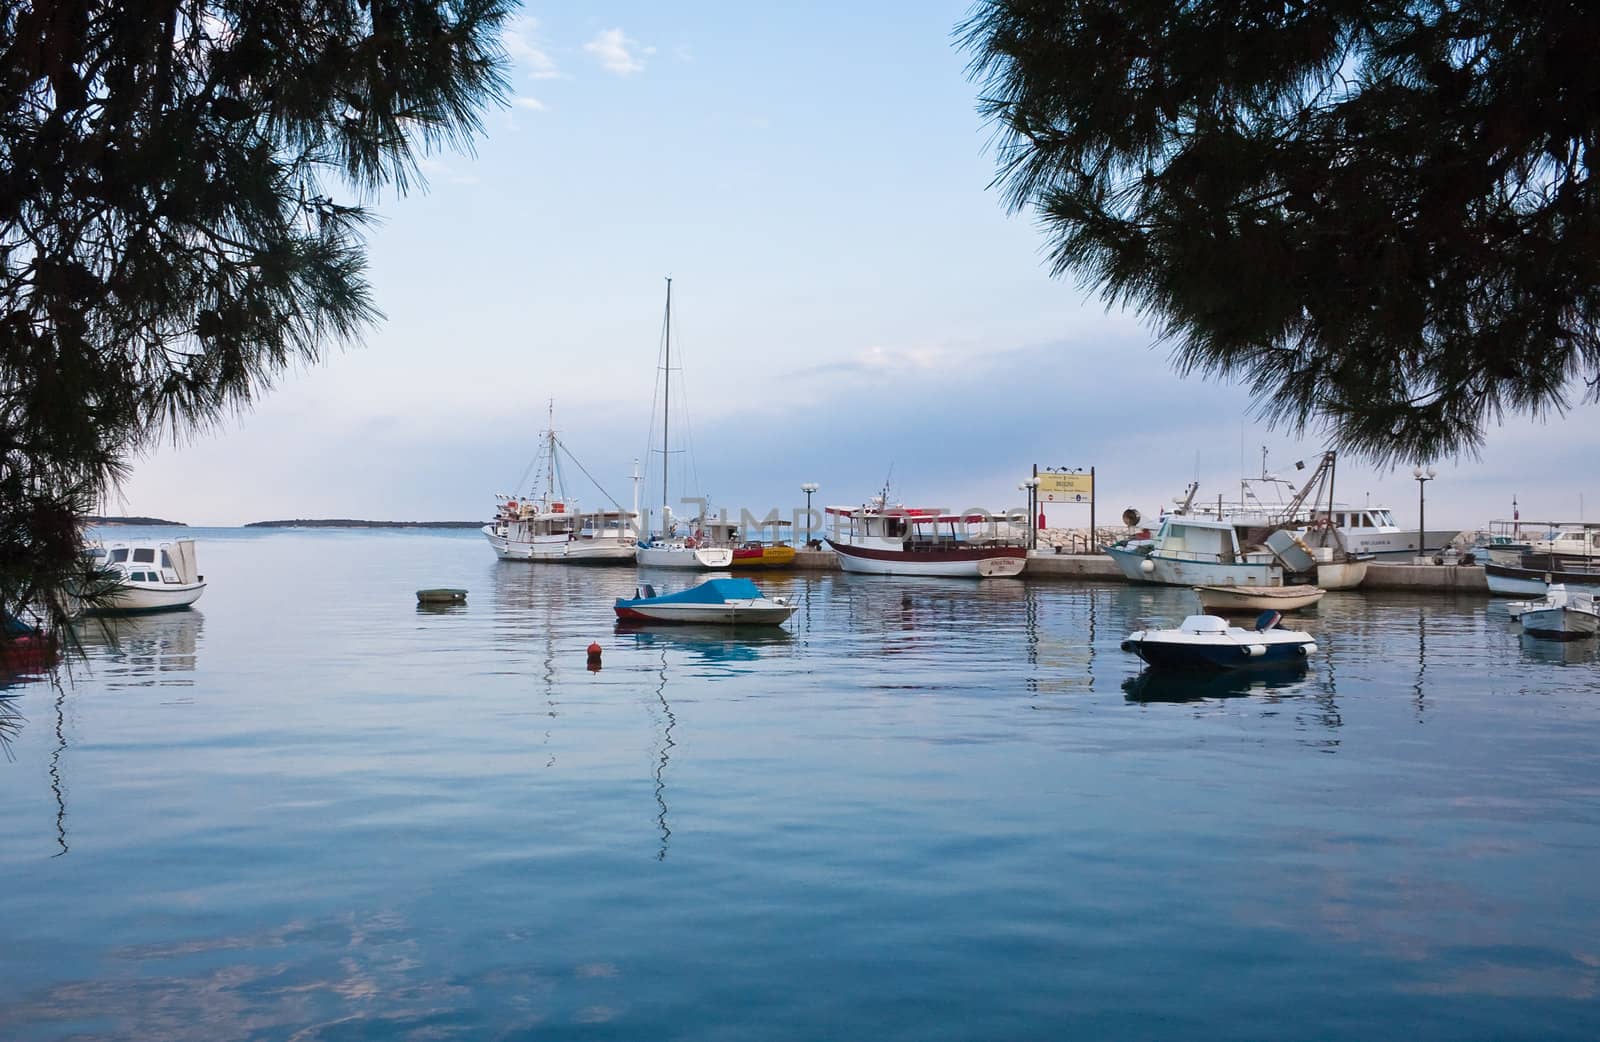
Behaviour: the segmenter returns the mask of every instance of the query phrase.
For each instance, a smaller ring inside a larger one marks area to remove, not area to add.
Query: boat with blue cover
[[[1225,619],[1209,615],[1193,615],[1185,618],[1181,626],[1175,629],[1136,631],[1121,642],[1122,650],[1132,652],[1155,668],[1228,669],[1260,663],[1282,663],[1302,661],[1319,650],[1310,633],[1280,628],[1281,617],[1277,611],[1267,611],[1260,616],[1251,630],[1229,625]]]
[[[787,620],[797,607],[781,597],[768,597],[749,579],[717,578],[672,594],[658,595],[651,584],[646,583],[637,588],[635,598],[618,598],[615,603],[615,611],[619,619],[637,622],[702,623],[778,625]]]

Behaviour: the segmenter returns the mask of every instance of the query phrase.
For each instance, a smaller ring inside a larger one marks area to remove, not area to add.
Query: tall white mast
[[[663,500],[662,529],[663,539],[668,535],[668,518],[669,504],[667,483],[668,479],[669,450],[668,431],[668,416],[670,409],[670,381],[671,361],[670,356],[671,288],[672,278],[666,277],[666,303],[664,327],[663,411],[663,438],[662,443],[663,465],[662,492]]]

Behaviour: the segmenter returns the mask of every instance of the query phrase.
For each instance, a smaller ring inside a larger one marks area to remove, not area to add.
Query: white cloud
[[[645,68],[642,57],[656,53],[654,47],[641,47],[638,42],[626,36],[619,27],[600,31],[592,40],[585,44],[583,49],[597,60],[605,70],[620,76],[625,76],[640,72]]]
[[[512,104],[516,107],[534,111],[546,111],[547,107],[543,102],[536,98],[525,96],[520,96],[512,99]]]
[[[562,76],[556,63],[545,48],[539,37],[537,19],[525,16],[516,16],[507,22],[501,41],[508,54],[520,65],[526,67],[528,77],[535,79],[553,79]]]

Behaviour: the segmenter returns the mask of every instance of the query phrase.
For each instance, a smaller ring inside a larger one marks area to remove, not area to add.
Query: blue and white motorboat
[[[1136,631],[1125,638],[1121,645],[1122,649],[1136,654],[1151,666],[1165,668],[1228,669],[1258,663],[1284,663],[1302,661],[1317,652],[1317,646],[1310,633],[1280,628],[1281,617],[1277,611],[1267,611],[1260,616],[1251,630],[1231,625],[1224,619],[1208,615],[1189,615],[1177,629]]]
[[[658,595],[651,584],[646,583],[637,588],[635,598],[618,598],[615,603],[615,611],[619,619],[636,622],[701,623],[778,625],[787,620],[797,607],[782,597],[768,597],[749,579],[718,578],[705,581],[694,587],[672,594]]]

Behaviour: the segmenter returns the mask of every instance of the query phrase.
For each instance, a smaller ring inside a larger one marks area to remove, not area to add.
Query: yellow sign
[[[1093,502],[1093,480],[1091,475],[1083,473],[1042,473],[1037,476],[1040,502],[1059,503],[1089,504]]]

